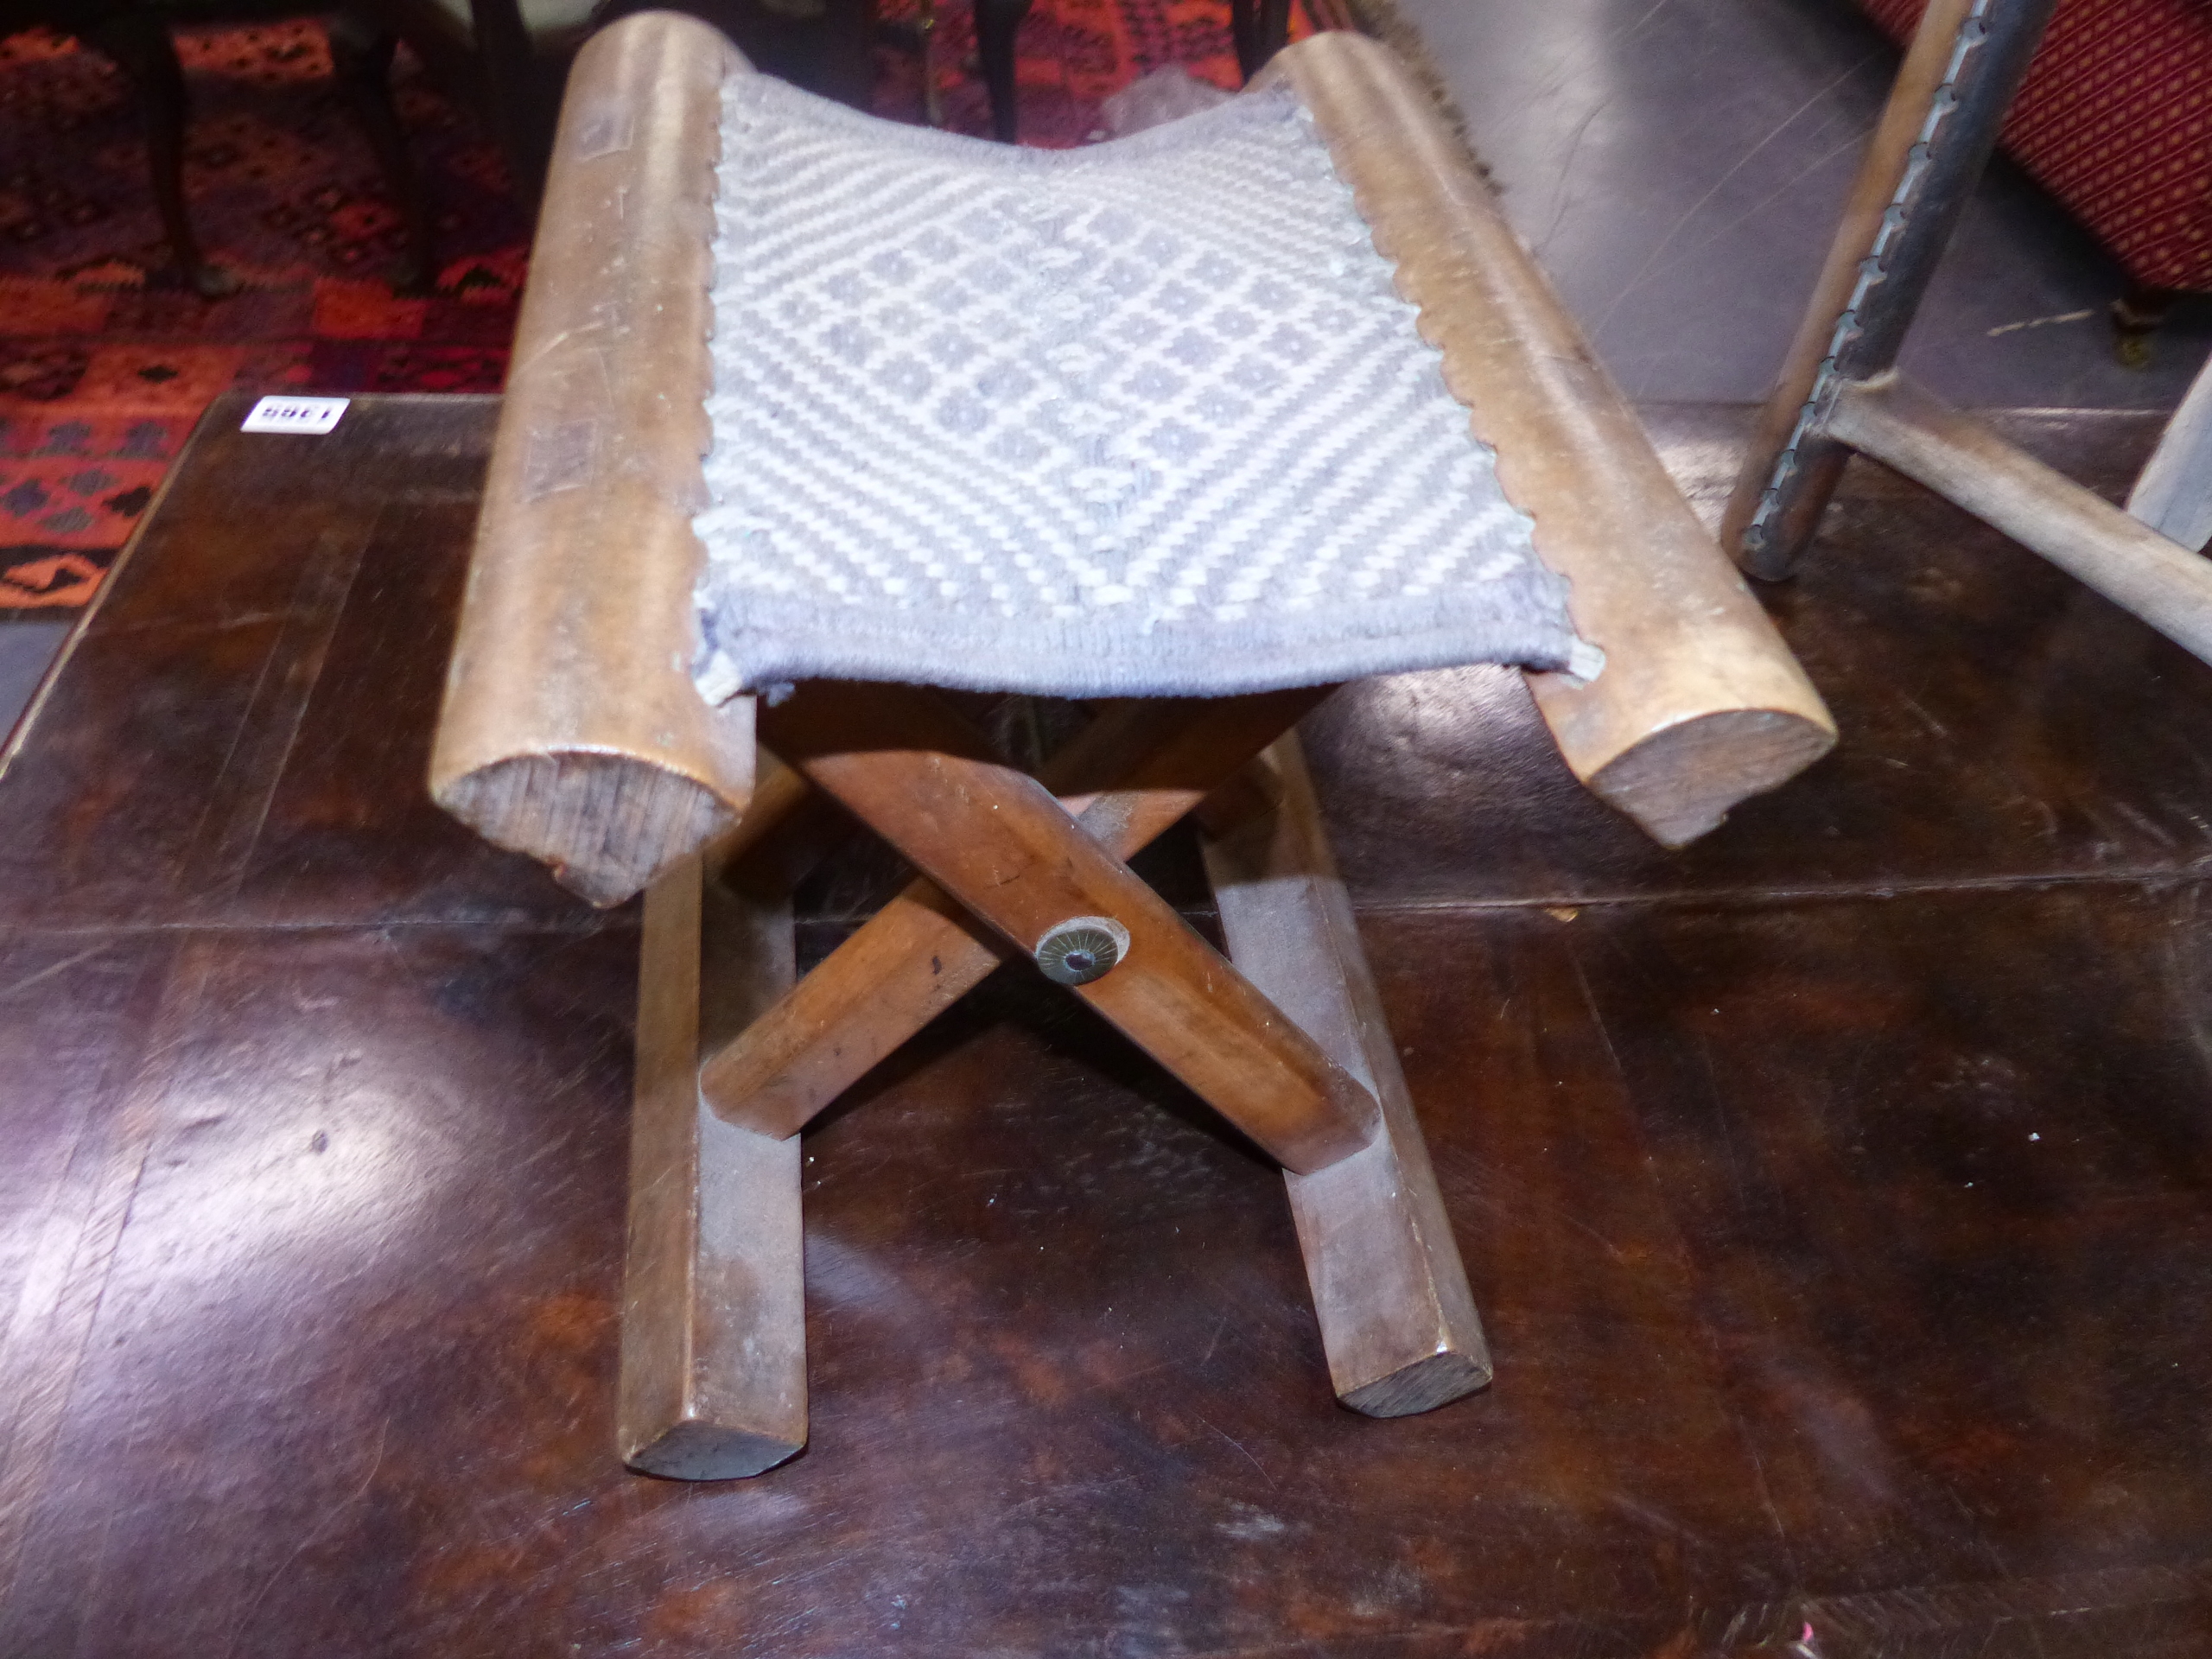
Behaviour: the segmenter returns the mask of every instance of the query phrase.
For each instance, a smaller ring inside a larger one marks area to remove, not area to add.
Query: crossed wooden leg
[[[814,1114],[1010,955],[1032,956],[1073,924],[1109,923],[1122,944],[1056,975],[1284,1166],[1335,1389],[1346,1405],[1376,1416],[1426,1410],[1484,1385],[1490,1373],[1478,1321],[1291,728],[1325,690],[1110,705],[1037,779],[1003,764],[933,693],[824,683],[761,717],[761,739],[791,769],[767,772],[755,809],[720,852],[678,868],[648,897],[620,1435],[625,1460],[650,1471],[694,1478],[755,1473],[797,1451],[805,1437],[797,1132]],[[788,893],[791,850],[775,822],[802,803],[798,778],[839,800],[925,873],[804,981],[791,981]],[[1186,814],[1199,809],[1230,958],[1215,952],[1123,863]]]

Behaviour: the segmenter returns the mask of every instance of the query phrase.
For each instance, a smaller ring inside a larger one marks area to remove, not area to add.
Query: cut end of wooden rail
[[[1834,728],[1794,712],[1761,709],[1732,709],[1695,716],[1663,728],[1613,760],[1585,781],[1593,792],[1630,817],[1659,843],[1670,849],[1685,845],[1716,828],[1738,803],[1783,784],[1826,754],[1837,741]]]
[[[614,906],[635,895],[666,868],[732,824],[735,816],[720,796],[698,780],[631,756],[589,751],[522,755],[493,763],[447,782],[435,792],[438,804],[494,844],[543,861],[561,884],[598,907]]]
[[[1487,1387],[1492,1380],[1492,1368],[1485,1353],[1469,1354],[1447,1348],[1340,1395],[1342,1405],[1370,1417],[1390,1418],[1422,1414]]]
[[[760,1474],[789,1460],[804,1448],[805,1443],[690,1419],[673,1426],[646,1444],[622,1448],[623,1463],[639,1472],[683,1481],[707,1481],[741,1478]]]

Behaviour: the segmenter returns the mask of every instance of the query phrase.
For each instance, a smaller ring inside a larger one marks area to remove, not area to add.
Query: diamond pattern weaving
[[[1561,579],[1543,568],[1427,343],[1302,107],[1288,94],[1254,95],[1130,138],[1071,151],[1024,150],[873,121],[762,77],[741,77],[726,93],[718,197],[709,505],[696,520],[709,558],[700,586],[702,690],[711,698],[817,675],[1074,695],[1214,695],[1485,660],[1560,667],[1594,655],[1573,639]]]

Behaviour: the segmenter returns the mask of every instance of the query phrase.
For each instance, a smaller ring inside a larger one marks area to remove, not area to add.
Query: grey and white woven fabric
[[[1543,568],[1469,424],[1302,106],[1289,94],[1250,95],[1128,138],[1071,152],[1020,149],[879,121],[749,73],[726,87],[717,194],[709,506],[695,521],[709,557],[697,592],[702,645],[696,674],[709,699],[816,676],[1082,696],[1225,694],[1481,661],[1594,671],[1600,658],[1573,635],[1562,579]]]

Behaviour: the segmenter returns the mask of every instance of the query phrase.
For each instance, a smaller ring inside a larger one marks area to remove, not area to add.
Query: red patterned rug
[[[1133,79],[1156,68],[1179,64],[1192,74],[1230,91],[1240,85],[1228,21],[1228,0],[1036,0],[1018,35],[1018,106],[1022,143],[1065,149],[1105,137],[1101,103]],[[972,66],[975,43],[972,10],[955,0],[940,0],[937,51],[944,124],[952,130],[982,136],[989,131],[988,96]],[[875,112],[887,118],[919,123],[925,117],[918,56],[886,49],[878,53]],[[917,0],[886,0],[880,10],[887,21],[909,21],[918,10]],[[1307,32],[1301,17],[1294,23],[1294,37]]]
[[[204,302],[178,281],[152,207],[137,103],[118,71],[65,38],[37,32],[0,41],[0,619],[63,616],[86,605],[207,401],[226,389],[319,392],[492,391],[501,384],[526,255],[524,228],[495,146],[473,112],[439,94],[403,53],[395,79],[398,106],[434,205],[442,268],[429,298],[397,298],[385,278],[402,253],[399,224],[365,143],[338,96],[320,25],[304,22],[179,35],[194,99],[186,175],[196,229],[213,257],[245,283],[237,296]],[[1172,62],[1228,88],[1236,84],[1224,0],[1039,0],[1020,34],[1020,115],[1025,143],[1067,147],[1104,137],[1100,102],[1133,78]],[[963,0],[940,0],[938,62],[946,124],[972,133],[988,130],[987,102],[972,67],[972,20]],[[896,120],[922,118],[921,70],[912,53],[880,51],[876,111]],[[888,0],[887,16],[912,12],[917,0]]]
[[[401,114],[430,180],[443,264],[434,297],[397,300],[384,278],[400,254],[398,226],[364,141],[340,105],[319,25],[302,22],[179,37],[194,96],[186,178],[200,238],[245,286],[234,298],[207,302],[179,283],[155,215],[136,99],[107,61],[52,35],[23,35],[0,44],[0,615],[54,616],[85,605],[206,402],[226,388],[357,391],[496,389],[502,378],[524,259],[523,227],[493,147],[475,121],[404,70],[397,90]]]

